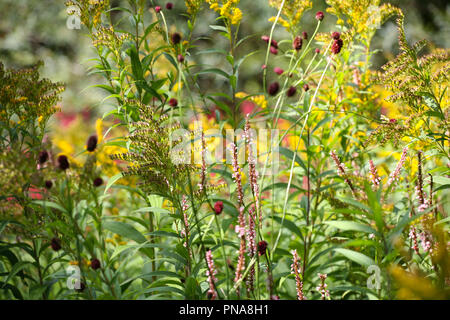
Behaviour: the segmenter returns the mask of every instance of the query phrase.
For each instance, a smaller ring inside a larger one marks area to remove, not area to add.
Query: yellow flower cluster
[[[377,28],[378,28],[390,17],[394,15],[402,15],[401,10],[389,4],[384,4],[380,6],[380,0],[327,0],[326,3],[331,6],[326,11],[338,17],[337,25],[345,25],[344,19],[346,18],[347,23],[350,28],[350,33],[353,35],[359,35],[364,41],[370,41],[370,40]]]
[[[263,109],[264,109],[267,107],[268,103],[264,95],[260,95],[256,96],[253,96],[248,99],[251,101]],[[239,92],[235,94],[235,97],[239,99],[243,99],[247,97],[249,95],[244,92]]]
[[[205,0],[210,5],[210,9],[212,9],[217,12],[223,17],[228,19],[231,23],[231,24],[235,25],[239,24],[242,19],[242,12],[237,6],[241,0]]]
[[[283,7],[281,12],[283,16],[279,16],[278,23],[284,27],[289,31],[294,32],[296,27],[299,23],[304,13],[308,10],[312,8],[312,2],[309,0],[286,0]],[[282,0],[269,0],[269,5],[276,8],[279,10],[282,4]],[[275,21],[276,17],[272,17],[268,20],[271,22]]]
[[[185,0],[185,4],[187,8],[187,12],[192,15],[197,13],[201,5],[202,0]]]

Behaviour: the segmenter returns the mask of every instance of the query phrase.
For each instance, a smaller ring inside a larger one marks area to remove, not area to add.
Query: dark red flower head
[[[278,82],[274,82],[270,84],[268,88],[268,93],[273,96],[277,94],[279,90],[280,87]]]
[[[266,241],[260,241],[258,244],[257,248],[258,250],[259,255],[261,256],[265,255],[268,244]]]
[[[93,152],[96,148],[97,147],[98,139],[96,135],[93,135],[89,137],[87,141],[87,149],[89,152]]]
[[[169,105],[172,107],[176,107],[178,104],[178,103],[177,99],[173,98],[172,97],[169,101]]]
[[[38,158],[40,164],[44,164],[49,158],[49,155],[47,151],[45,150],[44,150],[40,152]]]
[[[91,259],[90,263],[90,267],[94,270],[96,270],[100,268],[101,266],[100,261],[96,258],[92,258],[94,259]]]
[[[220,215],[218,214],[222,213],[223,209],[224,205],[223,207],[223,202],[221,201],[217,201],[214,206],[214,210],[216,215]]]
[[[316,48],[315,51],[316,54],[319,54],[320,53],[320,49],[318,48]]]
[[[47,189],[51,189],[53,185],[52,181],[50,180],[46,180],[44,184],[45,184],[45,188]]]
[[[181,40],[181,35],[178,33],[173,33],[171,37],[172,43],[176,45],[177,44],[179,44]]]
[[[391,123],[395,123],[398,121],[395,119],[390,119],[389,122]]]
[[[61,170],[67,170],[69,167],[70,166],[69,163],[67,156],[63,155],[60,155],[57,159],[58,165]]]
[[[301,50],[303,41],[301,37],[300,36],[296,36],[296,37],[293,42],[293,48],[297,51]]]
[[[171,10],[173,7],[173,3],[169,2],[166,4],[166,9]]]
[[[335,39],[333,43],[331,49],[331,50],[333,54],[339,54],[343,46],[343,40],[341,39]]]
[[[308,84],[304,84],[303,88],[305,92],[309,91],[309,89],[310,89]]]
[[[156,6],[155,9],[156,13],[157,13],[161,12],[162,8],[160,6]]]
[[[93,184],[96,187],[98,187],[102,185],[103,183],[103,179],[100,177],[96,177],[98,178],[94,179]]]
[[[53,238],[51,241],[51,248],[55,251],[59,251],[61,248],[60,239],[56,238]]]
[[[185,59],[183,55],[182,54],[178,54],[177,58],[180,63],[183,63]]]
[[[272,46],[270,48],[270,53],[274,54],[275,55],[279,54],[278,53],[278,49]]]
[[[305,31],[303,31],[302,34],[302,38],[305,40],[309,39],[308,38],[308,33]]]
[[[322,21],[324,18],[324,13],[321,11],[320,11],[316,13],[315,17],[318,21]]]
[[[295,95],[297,90],[296,89],[294,86],[291,86],[288,90],[286,94],[287,94],[288,97],[291,97]]]
[[[338,32],[333,32],[332,34],[332,38],[336,40],[339,39],[340,39],[340,33]]]
[[[271,46],[277,49],[278,49],[278,42],[276,40],[272,39],[271,42]]]

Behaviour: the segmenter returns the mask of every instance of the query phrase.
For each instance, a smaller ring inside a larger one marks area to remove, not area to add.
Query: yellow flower
[[[242,11],[238,8],[234,8],[232,12],[231,22],[233,25],[237,24],[241,21],[242,17]]]

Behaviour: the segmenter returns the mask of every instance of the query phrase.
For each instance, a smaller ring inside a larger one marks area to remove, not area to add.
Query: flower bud
[[[60,240],[57,238],[53,238],[51,241],[51,248],[55,251],[59,251],[61,248]]]
[[[96,177],[98,178],[94,179],[93,183],[94,187],[98,187],[102,185],[103,183],[103,179],[100,177]]]
[[[69,163],[67,156],[63,155],[60,155],[57,159],[58,165],[61,170],[67,170],[69,167],[70,166]]]
[[[273,96],[277,94],[279,90],[279,84],[278,82],[274,82],[270,84],[268,88],[268,93]]]
[[[274,72],[278,74],[279,75],[283,74],[284,72],[284,70],[278,67],[275,67],[274,70]]]
[[[301,50],[302,46],[302,42],[303,42],[302,38],[300,36],[296,36],[296,37],[293,42],[293,48],[297,51]]]
[[[318,21],[322,21],[324,18],[324,13],[321,11],[320,11],[316,13],[315,17]]]
[[[306,40],[308,39],[308,35],[306,31],[303,31],[302,33],[302,37],[305,41]]]
[[[156,13],[157,13],[161,12],[162,8],[160,6],[156,6],[155,9]]]
[[[223,202],[221,201],[217,201],[214,206],[214,210],[216,215],[220,215],[218,214],[222,213],[223,209]]]
[[[48,152],[45,150],[44,150],[40,152],[38,158],[40,164],[43,164],[48,160],[49,156]]]
[[[100,268],[101,266],[100,261],[96,258],[92,258],[94,259],[91,259],[90,263],[90,267],[94,270],[96,270]]]
[[[308,84],[304,84],[303,88],[305,92],[309,91],[309,89],[310,89]]]
[[[52,188],[53,184],[54,183],[50,180],[48,180],[44,182],[45,188],[48,190]]]
[[[172,2],[168,2],[166,5],[166,9],[170,10],[173,9],[173,3]]]
[[[172,97],[169,101],[169,105],[172,107],[176,107],[178,104],[178,103],[177,99],[173,98]]]
[[[268,243],[265,241],[261,241],[257,244],[259,245],[257,247],[259,255],[261,256],[265,255]]]
[[[87,141],[87,149],[89,152],[93,152],[96,148],[97,147],[98,139],[96,135],[93,135],[89,137]]]
[[[288,90],[286,94],[287,94],[288,97],[291,97],[295,95],[297,90],[296,89],[294,86],[291,86]]]
[[[174,45],[179,44],[181,40],[181,36],[180,34],[176,32],[177,33],[173,33],[171,37],[172,42]]]

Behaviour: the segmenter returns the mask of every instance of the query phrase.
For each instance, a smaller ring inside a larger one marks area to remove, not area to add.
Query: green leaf
[[[103,227],[108,230],[112,232],[120,235],[124,237],[135,241],[138,243],[142,243],[147,241],[145,237],[138,231],[132,226],[128,224],[123,222],[113,221],[106,221],[108,222],[104,222]]]
[[[349,259],[363,266],[367,266],[374,265],[376,264],[374,260],[363,254],[362,253],[347,249],[341,248],[337,248],[333,250],[343,255]]]
[[[106,194],[109,189],[114,183],[123,177],[122,174],[123,173],[119,173],[115,175],[109,179],[104,191],[104,194]]]
[[[351,221],[325,221],[323,223],[342,230],[347,231],[357,231],[376,234],[378,232],[369,226]]]

